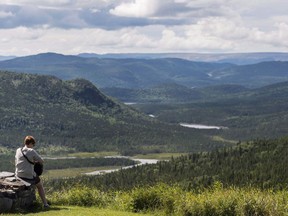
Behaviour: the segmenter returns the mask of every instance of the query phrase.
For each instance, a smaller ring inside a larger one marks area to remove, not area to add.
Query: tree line
[[[194,153],[184,156],[173,158],[169,161],[161,161],[156,164],[139,166],[117,172],[111,173],[101,176],[83,176],[60,182],[56,180],[47,182],[48,185],[55,187],[63,187],[68,182],[72,185],[77,184],[80,182],[92,187],[96,187],[103,190],[121,190],[130,189],[137,186],[154,185],[157,183],[162,182],[169,184],[174,184],[176,183],[189,190],[211,186],[218,181],[222,182],[224,186],[229,186],[233,185],[242,187],[249,186],[254,186],[260,188],[267,188],[282,189],[287,187],[288,179],[288,173],[287,164],[288,160],[286,156],[288,152],[288,136],[283,138],[267,140],[258,140],[242,143],[239,142],[236,147],[228,147],[208,152]]]

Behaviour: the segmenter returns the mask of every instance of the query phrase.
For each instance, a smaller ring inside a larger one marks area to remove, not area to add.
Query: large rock
[[[0,172],[0,213],[13,211],[14,210],[18,208],[26,208],[32,205],[36,200],[35,191],[35,187],[32,185],[22,180],[15,177],[14,173],[6,172]]]

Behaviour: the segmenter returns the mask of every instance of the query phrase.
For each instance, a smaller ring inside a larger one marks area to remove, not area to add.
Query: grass
[[[138,187],[128,191],[108,192],[104,192],[94,188],[83,186],[75,187],[69,190],[60,191],[50,194],[49,199],[58,206],[76,206],[98,208],[98,213],[100,210],[107,211],[113,215],[110,210],[116,211],[115,215],[125,212],[125,215],[134,215],[130,213],[144,213],[157,215],[190,216],[194,215],[199,216],[212,216],[210,215],[220,216],[224,215],[229,216],[255,215],[270,216],[280,216],[288,215],[288,201],[287,197],[288,193],[286,190],[281,191],[263,190],[255,188],[224,188],[221,183],[216,182],[212,188],[208,188],[201,191],[187,191],[178,186],[171,186],[164,184],[159,184],[154,186]]]
[[[132,157],[135,159],[153,159],[164,160],[168,160],[172,158],[170,157],[178,157],[182,155],[186,155],[189,153],[153,153],[149,154],[138,154]]]
[[[120,168],[120,166],[104,166],[100,167],[84,167],[78,168],[60,169],[48,170],[44,172],[43,177],[46,179],[64,178],[69,177],[76,177],[90,172],[103,170],[116,169]],[[180,153],[156,153],[154,154],[139,154],[134,156],[133,159],[149,159],[168,160],[172,158],[170,157],[178,157],[186,154]],[[79,153],[74,153],[68,154],[68,157],[84,158],[97,157],[113,156],[117,155],[117,152],[77,152]]]
[[[63,169],[47,170],[43,175],[44,178],[52,179],[57,178],[76,177],[77,176],[83,175],[90,172],[102,170],[117,169],[121,167],[119,166],[104,166],[102,167],[91,167],[75,168]]]
[[[83,157],[81,158],[90,157],[98,157],[113,156],[120,155],[118,154],[120,153],[116,152],[111,151],[111,152],[104,151],[102,152],[83,152],[71,153],[67,155],[70,157]]]
[[[59,191],[50,192],[48,198],[53,204],[49,211],[43,211],[39,205],[31,212],[23,212],[16,214],[5,214],[8,215],[39,215],[49,215],[53,216],[64,215],[78,215],[125,216],[143,215],[172,216],[240,216],[257,216],[281,216],[288,215],[288,190],[279,191],[267,190],[262,190],[255,188],[238,188],[236,187],[224,188],[220,182],[215,182],[213,187],[201,190],[193,191],[187,191],[176,185],[171,186],[161,183],[155,186],[137,187],[128,191],[119,191],[115,192],[111,191],[103,191],[83,185],[76,186],[68,190],[64,189]],[[39,196],[38,203],[40,203]]]
[[[223,137],[219,136],[214,136],[213,135],[212,140],[226,143],[233,144],[237,144],[238,141],[234,140],[232,140],[224,139]]]
[[[153,153],[149,154],[138,154],[132,157],[135,159],[155,159],[164,160],[169,159],[173,156],[174,157],[178,157],[182,155],[189,154],[187,153]],[[82,158],[89,157],[96,157],[115,156],[119,156],[119,153],[117,152],[107,152],[103,151],[105,152],[85,152],[71,153],[67,155],[70,157],[78,157]]]
[[[120,211],[91,207],[87,207],[69,206],[54,206],[49,209],[50,210],[44,211],[39,211],[31,213],[25,213],[26,216],[69,216],[98,216],[137,216],[142,215],[144,214],[136,213],[132,213],[128,212]],[[24,215],[20,213],[18,214],[0,214],[2,215],[13,216]],[[150,214],[145,214],[146,216],[150,216]]]

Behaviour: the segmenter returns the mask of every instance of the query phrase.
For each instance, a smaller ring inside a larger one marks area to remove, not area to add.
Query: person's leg
[[[38,190],[38,193],[44,205],[45,206],[49,206],[46,199],[44,188],[42,183],[41,181],[37,183],[36,186]]]

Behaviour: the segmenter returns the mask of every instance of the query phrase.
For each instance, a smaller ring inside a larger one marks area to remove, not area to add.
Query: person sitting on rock
[[[41,164],[44,162],[42,158],[33,148],[35,146],[36,142],[33,136],[26,136],[24,140],[24,146],[23,148],[19,148],[16,150],[15,161],[15,175],[16,177],[21,179],[24,181],[36,186],[38,190],[39,195],[43,203],[44,207],[45,208],[49,208],[49,205],[47,201],[44,188],[40,178],[34,171],[34,167],[32,163],[30,162],[35,163],[37,162]]]

